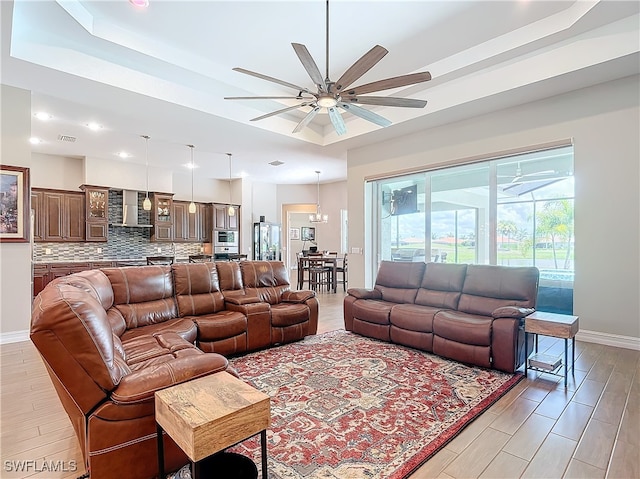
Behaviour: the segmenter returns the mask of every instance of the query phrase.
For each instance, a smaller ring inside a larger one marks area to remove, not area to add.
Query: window
[[[573,148],[568,146],[391,178],[374,181],[364,189],[372,204],[372,256],[372,270],[376,271],[380,260],[494,264],[512,266],[534,265],[540,269],[540,292],[537,309],[571,314],[573,306],[574,246],[573,212],[574,208]]]

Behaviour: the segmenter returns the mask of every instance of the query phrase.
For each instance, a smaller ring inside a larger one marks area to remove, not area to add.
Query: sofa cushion
[[[437,336],[457,342],[471,345],[488,346],[491,344],[492,318],[478,315],[473,315],[450,310],[441,310],[434,316],[433,325],[433,332]]]
[[[536,303],[539,273],[538,269],[534,267],[508,267],[484,265],[468,265],[464,285],[458,306],[458,310],[472,314],[491,316],[495,309],[505,306],[514,306],[524,308],[534,308]]]
[[[247,319],[245,315],[239,312],[233,311],[222,311],[215,314],[191,317],[198,327],[198,341],[208,341],[228,338],[246,333],[247,329]]]
[[[390,322],[392,325],[402,329],[420,332],[433,332],[433,321],[434,315],[442,308],[437,308],[412,304],[400,304],[392,307],[390,314]]]
[[[220,289],[226,296],[229,293],[234,293],[244,295],[244,288],[240,266],[240,262],[234,261],[224,261],[220,262],[216,262],[216,268],[218,273],[218,277]]]
[[[389,317],[392,308],[398,304],[379,300],[356,300],[352,305],[352,311],[353,317],[367,322],[387,325],[391,323]]]
[[[175,299],[173,295],[173,282],[170,266],[144,266],[136,267],[106,268],[102,270],[110,280],[114,296],[114,304],[123,316],[127,329],[131,329],[139,327],[163,322],[173,318],[177,317],[177,309]]]
[[[120,337],[123,342],[139,336],[148,336],[160,333],[167,333],[171,332],[175,333],[181,337],[186,341],[190,343],[194,343],[197,335],[197,328],[192,320],[184,318],[174,318],[167,321],[155,324],[151,324],[143,327],[129,329]]]
[[[299,324],[309,320],[310,315],[309,308],[305,303],[280,303],[271,306],[271,323],[272,327],[284,327],[291,326],[295,324]]]
[[[180,336],[172,332],[149,334],[141,335],[123,341],[122,345],[125,351],[126,357],[126,362],[132,371],[143,369],[152,365],[159,364],[173,360],[176,358],[201,353],[194,345],[186,341]]]
[[[282,300],[282,294],[286,291],[290,291],[290,285],[284,264],[278,261],[241,261],[240,266],[241,272],[246,295],[258,297],[260,301],[266,302],[272,305],[279,304]]]
[[[467,265],[463,264],[427,263],[423,279],[415,299],[415,303],[420,305],[431,306],[447,309],[457,309],[458,303],[464,282]]]
[[[215,263],[208,262],[204,263],[192,263],[176,264],[172,266],[178,312],[181,317],[215,313],[224,310],[224,297],[220,290],[217,269]]]
[[[401,262],[381,261],[374,288],[379,291],[384,301],[399,303],[413,303],[424,273],[425,263],[421,262]]]

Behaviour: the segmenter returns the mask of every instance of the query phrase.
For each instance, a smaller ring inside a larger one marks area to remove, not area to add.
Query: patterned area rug
[[[468,366],[415,350],[367,338],[341,330],[310,337],[299,342],[250,354],[229,361],[243,379],[271,396],[272,424],[268,434],[269,477],[275,479],[307,478],[312,479],[399,479],[409,475],[522,378],[521,374],[514,375]],[[237,446],[232,450],[253,458],[258,465],[261,461],[259,435]]]

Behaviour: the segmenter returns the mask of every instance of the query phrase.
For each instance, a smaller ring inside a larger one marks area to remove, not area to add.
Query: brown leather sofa
[[[31,339],[39,351],[62,403],[70,418],[78,438],[91,479],[123,477],[130,479],[151,479],[157,475],[157,451],[154,409],[154,391],[209,374],[230,369],[225,355],[239,354],[277,344],[298,340],[317,331],[318,303],[312,291],[291,291],[284,265],[280,262],[235,262],[176,264],[169,266],[143,266],[84,271],[54,280],[35,298],[32,310]],[[164,437],[166,470],[175,470],[188,460],[170,438]]]
[[[345,329],[359,334],[420,349],[462,362],[512,373],[524,363],[524,317],[535,310],[539,277],[539,270],[534,267],[514,267],[437,263],[382,261],[373,289],[350,288],[344,302]]]

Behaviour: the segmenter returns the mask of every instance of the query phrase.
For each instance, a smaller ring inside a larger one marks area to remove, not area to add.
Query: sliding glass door
[[[490,264],[513,266],[533,265],[541,269],[541,292],[548,296],[539,298],[539,309],[566,313],[572,310],[574,259],[573,199],[574,195],[573,166],[573,147],[566,147],[533,152],[452,167],[432,170],[369,182],[366,189],[372,218],[370,244],[374,272],[382,260]]]

